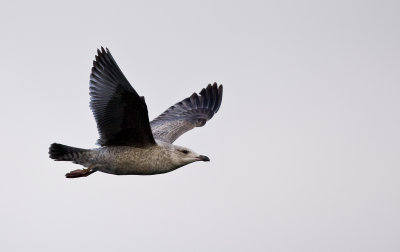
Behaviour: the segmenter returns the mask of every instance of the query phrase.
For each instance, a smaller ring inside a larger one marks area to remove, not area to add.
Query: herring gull
[[[223,85],[211,84],[201,90],[200,95],[194,93],[189,97],[170,107],[155,119],[149,123],[147,107],[143,96],[139,96],[125,77],[107,48],[101,47],[101,50],[97,50],[90,77],[90,107],[94,115],[100,137],[97,143],[102,147],[93,149],[84,149],[72,147],[56,143],[51,144],[49,151],[50,158],[59,161],[71,161],[87,168],[72,171],[66,174],[67,178],[85,177],[97,171],[118,175],[150,175],[166,173],[196,161],[209,161],[208,157],[198,154],[187,148],[172,144],[178,137],[195,127],[201,127],[216,114],[221,105],[223,90]]]

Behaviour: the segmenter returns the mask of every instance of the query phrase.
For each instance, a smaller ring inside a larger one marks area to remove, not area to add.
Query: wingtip
[[[214,88],[218,91],[218,95],[222,97],[223,89],[223,84],[219,84],[216,82],[213,83],[213,88]]]
[[[99,46],[101,47],[97,49],[97,56],[100,56],[105,54],[109,54],[110,52],[108,48],[107,47]]]
[[[218,95],[218,102],[217,100],[216,105],[214,109],[215,112],[213,113],[217,113],[222,103],[223,93],[223,86],[221,83],[218,87],[217,91]]]
[[[218,91],[221,96],[222,96],[223,90],[223,86],[221,83],[218,87]]]

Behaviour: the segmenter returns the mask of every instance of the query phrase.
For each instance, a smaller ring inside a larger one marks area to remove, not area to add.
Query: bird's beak
[[[207,162],[211,160],[206,156],[202,155],[201,155],[198,157],[199,161],[206,161]]]

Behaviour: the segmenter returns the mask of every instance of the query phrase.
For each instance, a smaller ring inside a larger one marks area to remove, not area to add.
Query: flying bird
[[[147,106],[144,97],[139,95],[125,77],[108,49],[101,48],[97,50],[90,77],[90,107],[94,115],[100,137],[97,142],[100,146],[99,148],[87,149],[72,147],[57,143],[50,144],[49,152],[50,158],[59,161],[71,161],[86,168],[72,171],[66,174],[67,178],[85,177],[97,171],[118,175],[150,175],[166,173],[196,161],[211,161],[207,156],[200,155],[188,148],[172,144],[178,137],[195,127],[204,126],[220,108],[223,92],[223,86],[215,83],[202,89],[199,94],[194,93],[189,97],[170,107],[152,121],[149,121]]]

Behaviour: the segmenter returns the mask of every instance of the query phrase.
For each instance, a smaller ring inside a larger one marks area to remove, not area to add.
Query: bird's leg
[[[91,165],[87,168],[85,169],[78,169],[70,172],[66,174],[66,178],[73,178],[84,177],[88,176],[96,171],[95,166],[96,165]]]

